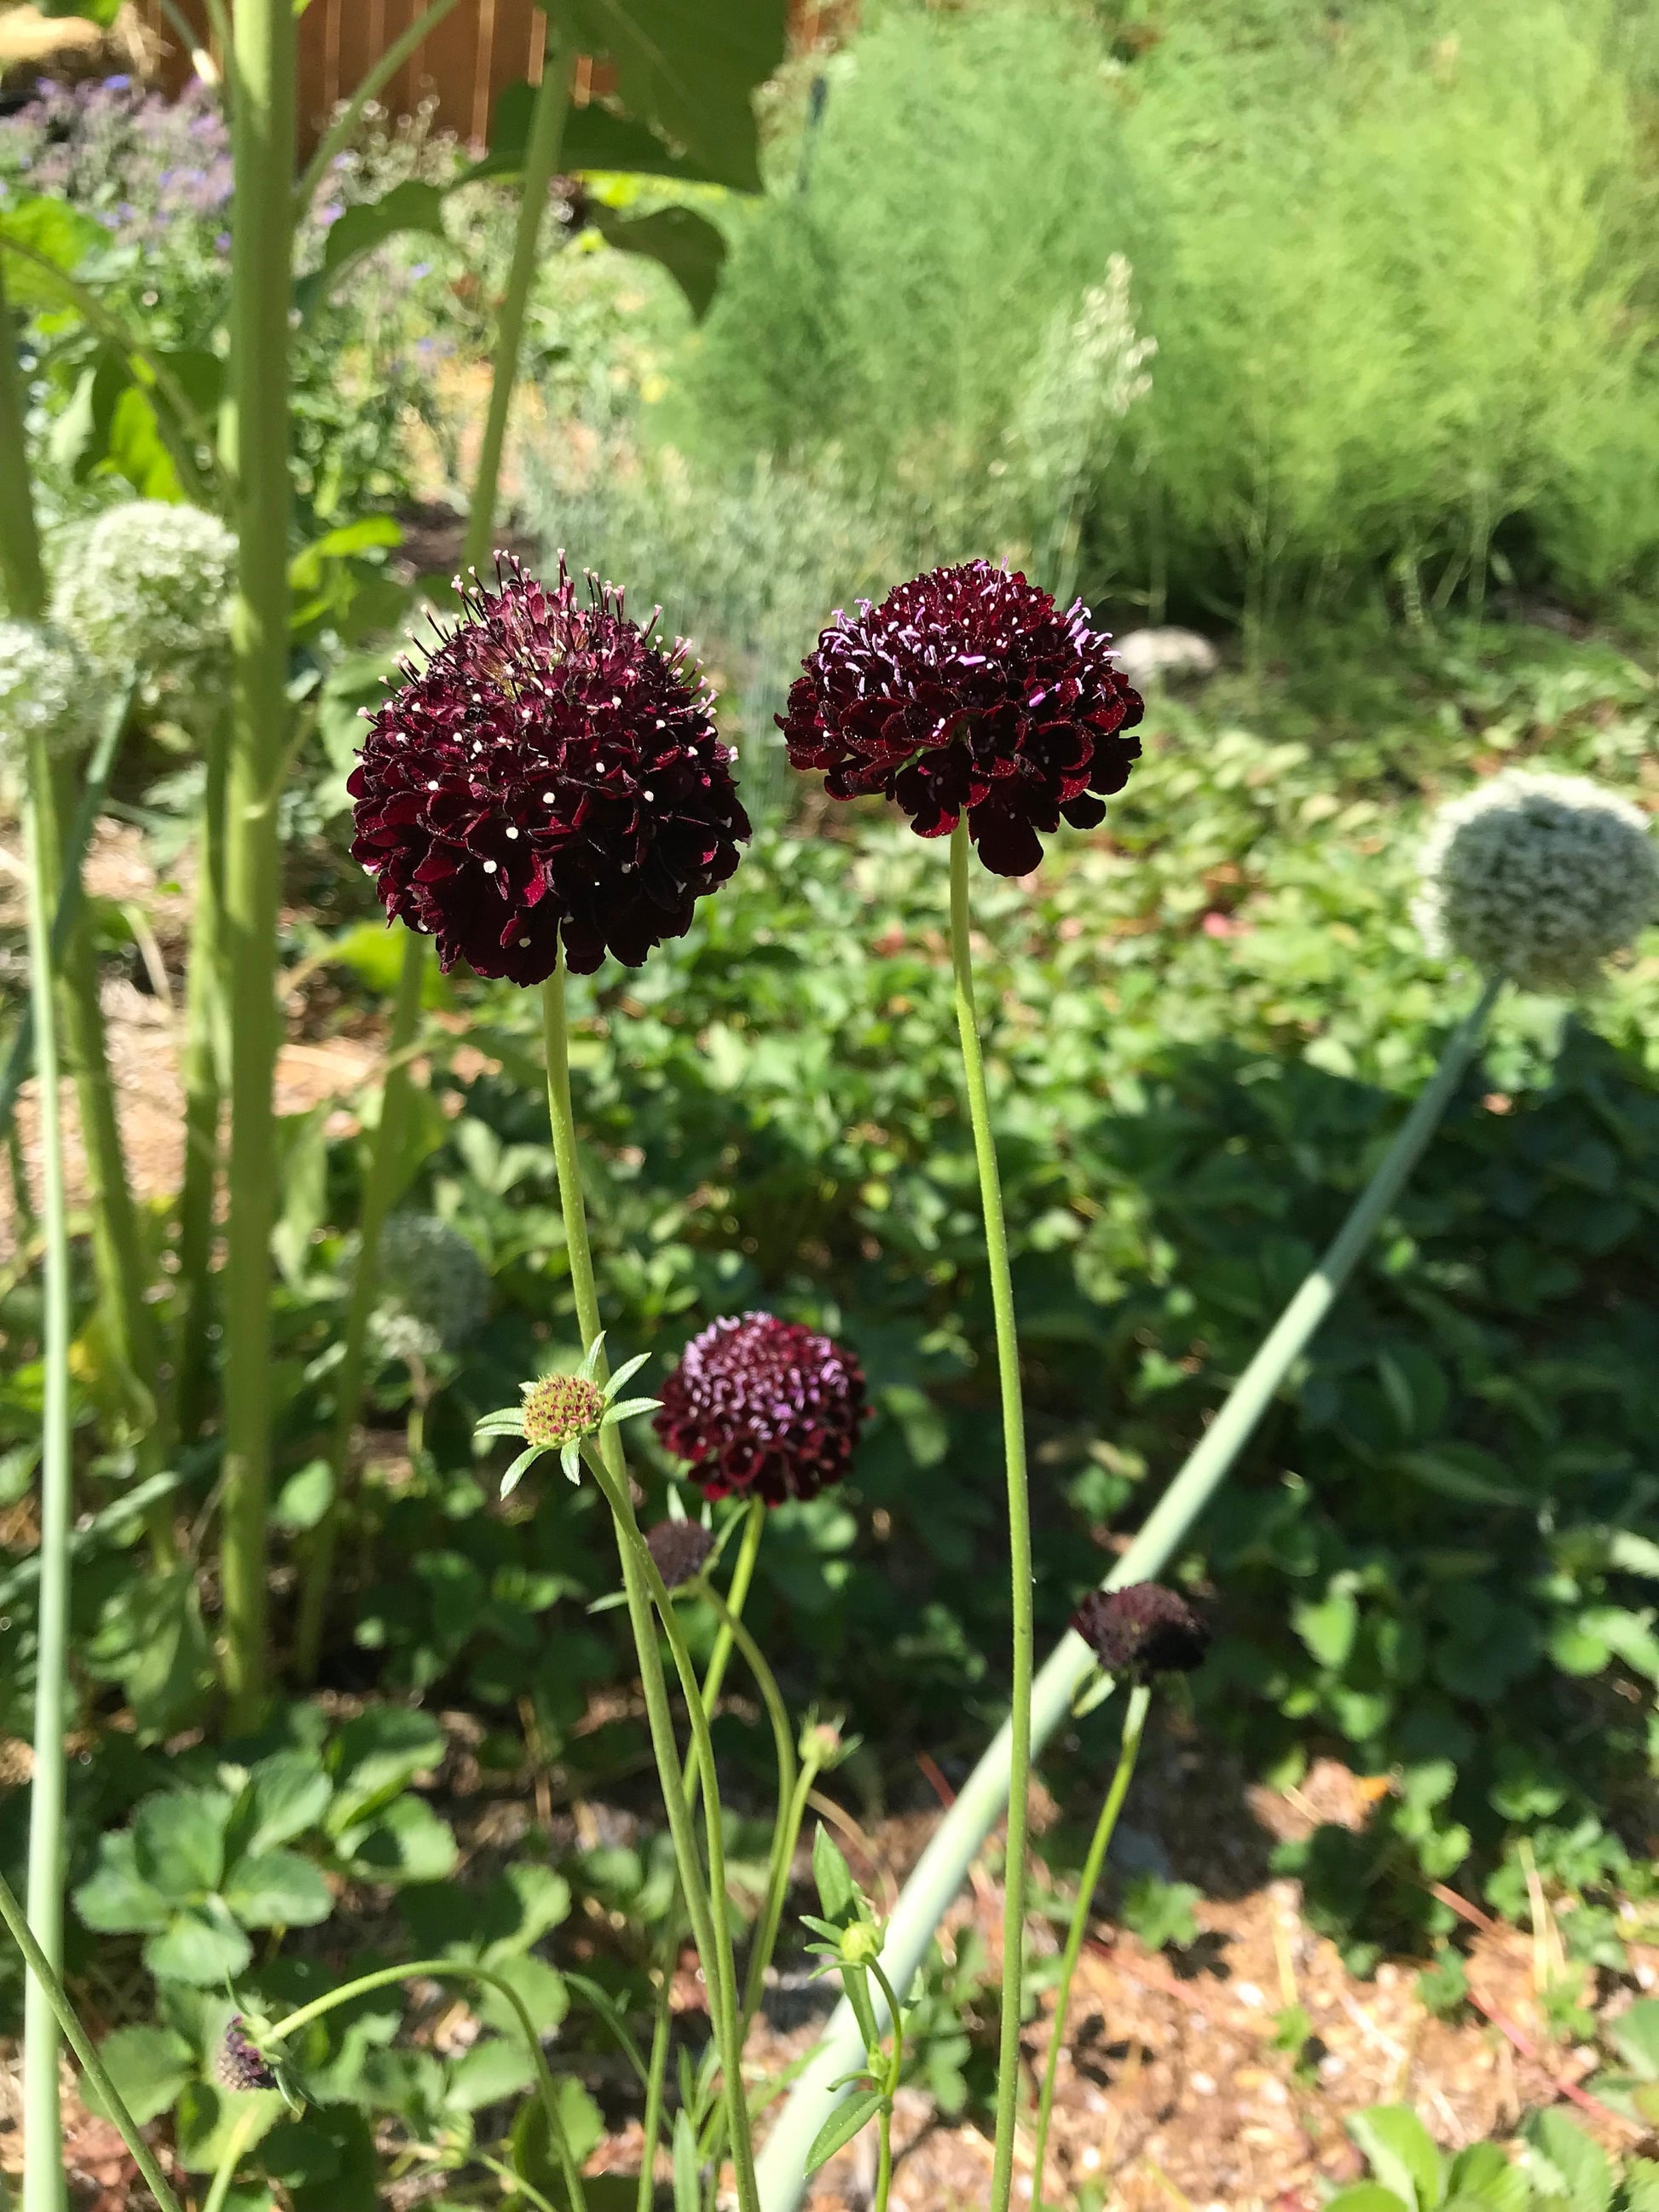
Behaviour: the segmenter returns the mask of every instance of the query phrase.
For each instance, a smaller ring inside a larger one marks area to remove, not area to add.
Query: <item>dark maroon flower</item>
[[[1070,1626],[1092,1649],[1104,1672],[1144,1684],[1161,1674],[1192,1671],[1203,1663],[1212,1634],[1203,1617],[1176,1591],[1147,1582],[1112,1590],[1091,1592],[1074,1613]]]
[[[715,1547],[713,1532],[688,1518],[664,1520],[645,1532],[644,1540],[665,1587],[671,1590],[688,1582],[702,1571]]]
[[[1000,875],[1022,876],[1041,862],[1040,831],[1097,826],[1105,812],[1100,796],[1121,790],[1140,748],[1131,734],[1144,704],[1112,662],[1108,636],[1090,629],[1088,611],[1079,600],[1066,611],[1020,574],[980,560],[936,570],[896,588],[878,608],[860,600],[856,616],[838,612],[805,663],[779,720],[793,767],[823,770],[827,793],[838,800],[879,792],[899,804],[923,837],[951,833],[965,808],[969,832],[986,866]]]
[[[215,2073],[221,2084],[228,2089],[245,2093],[274,2088],[277,2086],[276,2074],[258,2047],[245,2033],[242,2015],[235,2014],[228,2024],[215,2056]]]
[[[863,1372],[854,1357],[826,1336],[757,1312],[716,1321],[689,1343],[678,1367],[665,1382],[653,1426],[667,1449],[686,1462],[708,1497],[758,1496],[775,1506],[787,1498],[809,1498],[844,1475],[866,1409]]]
[[[666,650],[626,616],[622,592],[588,576],[588,605],[580,605],[561,556],[556,585],[546,586],[510,559],[498,562],[499,590],[464,589],[465,622],[434,647],[423,669],[403,663],[404,683],[374,714],[349,787],[356,801],[353,854],[374,877],[388,915],[435,937],[443,969],[464,958],[478,975],[538,984],[554,970],[561,935],[570,969],[591,973],[609,952],[636,966],[654,945],[688,929],[696,900],[731,876],[750,828],[731,779],[729,750],[714,732],[708,691],[680,641]]]

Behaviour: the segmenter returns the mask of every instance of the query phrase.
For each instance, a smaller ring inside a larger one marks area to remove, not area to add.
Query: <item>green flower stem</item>
[[[748,2110],[741,2066],[742,2051],[724,1850],[724,1813],[718,1789],[714,1751],[696,1668],[672,1600],[638,1528],[629,1495],[625,1472],[618,1480],[596,1453],[588,1462],[610,1504],[624,1546],[633,1551],[636,1566],[663,1626],[679,1676],[704,1782],[703,1803],[711,1920],[711,1951],[699,1947],[709,1989],[714,2030],[720,2053],[727,2118],[740,2212],[757,2212],[757,2203]],[[689,1824],[690,1794],[688,1787],[685,1807]],[[601,1434],[615,1437],[614,1428]]]
[[[10,1887],[0,1876],[0,1917],[24,1958],[33,1982],[46,1992],[52,2014],[94,2088],[103,2108],[121,2136],[161,2212],[181,2212],[179,2203],[162,2174],[146,2141],[112,2081],[96,2048],[73,2009],[58,1974],[38,1942]],[[26,2107],[26,2125],[33,2125]],[[53,2074],[54,2112],[56,2100],[56,2077]]]
[[[433,0],[369,67],[349,99],[323,136],[295,191],[295,222],[302,220],[335,158],[349,144],[367,106],[456,6],[459,0]]]
[[[314,1680],[321,1650],[331,1572],[351,1472],[352,1449],[361,1406],[370,1326],[378,1285],[376,1261],[381,1232],[397,1188],[404,1159],[411,1087],[407,1060],[398,1063],[383,1080],[379,1125],[374,1134],[358,1214],[359,1248],[351,1280],[341,1360],[336,1373],[334,1418],[330,1446],[331,1495],[307,1560],[296,1634],[295,1668],[301,1683]],[[394,1060],[410,1046],[419,1024],[425,973],[425,939],[405,928],[388,1050]]]
[[[616,1522],[622,1571],[666,1813],[694,1935],[704,1969],[731,2118],[740,2212],[754,2212],[757,2203],[740,2061],[723,1863],[723,1842],[712,1747],[696,1679],[658,1573],[637,1528],[620,1439],[615,1425],[601,1430],[592,1459]],[[576,1317],[584,1346],[592,1346],[602,1332],[587,1233],[569,1085],[564,962],[562,949],[558,963],[543,988],[550,1117]],[[680,1770],[653,1613],[657,1601],[686,1694],[697,1753],[706,1765],[705,1814],[710,1854],[709,1882],[705,1889],[692,1828],[689,1798]]]
[[[769,1510],[764,1500],[755,1497],[747,1505],[740,1545],[724,1607],[720,1608],[720,1623],[702,1692],[706,1708],[712,1713],[718,1701],[732,1644],[745,1606]]]
[[[705,1584],[702,1594],[715,1611],[722,1631],[737,1647],[755,1680],[767,1709],[775,1740],[778,1797],[763,1908],[757,1920],[746,1973],[741,2021],[744,2033],[752,2018],[777,1929],[768,1929],[769,1910],[775,1893],[780,1915],[794,1844],[789,1820],[797,1788],[797,1763],[790,1723],[775,1675],[750,1632],[712,1587]]]
[[[1062,2049],[1071,1988],[1086,1933],[1093,1897],[1138,1759],[1151,1697],[1149,1686],[1137,1684],[1132,1690],[1125,1713],[1119,1758],[1087,1853],[1065,1946],[1053,2009],[1050,2041],[1040,2094],[1034,2155],[1032,2212],[1042,2212],[1044,2166],[1060,2056]]]
[[[348,1304],[346,1339],[337,1380],[330,1462],[333,1488],[328,1509],[313,1537],[305,1570],[296,1639],[296,1672],[303,1683],[313,1681],[320,1656],[333,1563],[350,1474],[350,1451],[362,1395],[368,1321],[375,1301],[380,1235],[398,1186],[413,1077],[409,1048],[417,1030],[426,972],[427,939],[405,929],[380,1111],[360,1206],[357,1249]],[[538,260],[541,232],[569,103],[572,62],[568,39],[550,25],[520,197],[507,284],[499,313],[489,411],[469,512],[462,563],[471,568],[485,559],[492,536],[507,421],[521,356],[524,321]],[[455,2],[438,0],[383,57],[320,147],[296,193],[296,207],[302,210],[333,155],[349,137],[362,107]]]
[[[256,2105],[243,2112],[233,2128],[213,2176],[201,2212],[222,2212],[239,2165],[251,2146],[264,2112]]]
[[[872,1962],[869,1971],[875,1978],[885,2000],[891,2025],[892,2048],[883,2087],[884,2094],[878,2116],[878,2169],[872,2212],[887,2212],[891,2186],[893,2163],[891,2134],[893,2105],[902,2067],[902,2005],[878,1960]]]
[[[234,170],[230,375],[238,586],[231,618],[237,702],[228,753],[225,841],[225,975],[231,1009],[229,1196],[224,1302],[225,1442],[222,1536],[223,1672],[234,1731],[254,1726],[264,1705],[267,1676],[270,1442],[272,1409],[271,1255],[276,1176],[273,1081],[282,1028],[276,994],[279,876],[278,805],[289,735],[289,330],[296,24],[290,0],[236,0],[229,57]]]
[[[635,2212],[653,2212],[655,2196],[655,2161],[661,2130],[665,2077],[672,2026],[672,1980],[678,1923],[672,1923],[675,1939],[667,1946],[656,1998],[643,2124],[643,2141]]]
[[[3,580],[9,611],[16,620],[38,620],[46,610],[47,590],[28,465],[24,398],[18,370],[12,316],[6,297],[3,255],[0,255],[0,580]]]
[[[552,2147],[563,2171],[574,2212],[586,2212],[586,2199],[580,2172],[571,2153],[559,2109],[556,2087],[534,2024],[520,1995],[507,1979],[479,1965],[440,1957],[377,1970],[321,1996],[287,2016],[262,2036],[261,2048],[268,2050],[355,1997],[389,1986],[421,1978],[456,1980],[477,1984],[493,1990],[507,2002],[515,2016],[534,2066]]]
[[[80,793],[72,822],[63,846],[63,882],[53,915],[51,936],[51,957],[53,972],[60,971],[84,906],[83,857],[101,808],[114,754],[131,706],[131,688],[123,685],[112,698],[101,722],[98,739],[80,777]],[[33,1008],[26,1004],[0,1075],[0,1127],[9,1132],[18,1093],[33,1065]]]
[[[1032,1574],[1027,1473],[1018,1350],[1005,1217],[977,1022],[970,939],[969,875],[972,851],[965,812],[952,834],[951,850],[951,945],[956,1007],[981,1192],[992,1294],[1004,1435],[1009,1526],[1012,1633],[1010,1793],[1007,1814],[1000,2028],[994,2170],[990,2201],[992,2212],[1008,2212],[1018,2100],[1034,1642]]]
[[[222,718],[216,717],[205,744],[205,781],[198,834],[196,898],[189,949],[184,1071],[185,1148],[175,1251],[179,1315],[174,1352],[174,1430],[184,1443],[195,1443],[206,1422],[211,1397],[212,1264],[221,1148],[219,1123],[230,1054],[224,981],[224,849],[228,733]]]
[[[1156,1577],[1179,1548],[1254,1432],[1261,1417],[1334,1304],[1433,1135],[1477,1049],[1502,984],[1495,979],[1449,1039],[1435,1073],[1413,1104],[1331,1245],[1292,1299],[1108,1579],[1108,1589]],[[988,1747],[912,1872],[890,1921],[882,1958],[894,1983],[905,1987],[924,1959],[935,1929],[1008,1800],[1012,1731],[1006,1723]],[[805,2155],[827,2117],[845,2094],[828,2086],[847,2074],[864,2046],[849,2007],[841,2005],[769,2136],[760,2165],[764,2212],[791,2212],[803,2192]],[[1032,1741],[1039,1750],[1061,1724],[1097,1662],[1084,1641],[1069,1630],[1038,1674],[1033,1689]]]
[[[786,1900],[793,1858],[808,1802],[820,1770],[818,1761],[809,1754],[803,1762],[789,1799],[787,1820],[781,1838],[775,1836],[768,1890],[750,1956],[745,1983],[742,2025],[745,2038],[763,1998],[764,1973],[774,1954]]]
[[[27,799],[28,844],[27,916],[46,1249],[42,1340],[43,1402],[38,1636],[27,1885],[28,1916],[44,1960],[54,1973],[61,1970],[65,1862],[64,1822],[72,1480],[68,1364],[71,1334],[70,1262],[60,1118],[58,1037],[48,919],[55,857],[51,798],[52,765],[41,738],[30,739]],[[65,2202],[58,2083],[58,2039],[50,1989],[36,1978],[26,1988],[23,2097],[26,2136],[23,2212],[58,2212]]]

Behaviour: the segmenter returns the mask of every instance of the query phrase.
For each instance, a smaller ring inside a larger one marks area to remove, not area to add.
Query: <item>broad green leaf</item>
[[[521,2031],[481,2039],[448,2068],[445,2094],[447,2103],[471,2112],[515,2096],[532,2087],[537,2074]]]
[[[290,1531],[303,1531],[315,1528],[325,1514],[335,1493],[332,1472],[326,1458],[313,1458],[285,1480],[272,1506],[272,1517],[277,1525]]]
[[[1659,1999],[1640,1999],[1610,2023],[1608,2031],[1618,2051],[1633,2073],[1650,2081],[1659,2081]]]
[[[1352,1590],[1340,1585],[1317,1603],[1299,1603],[1291,1607],[1291,1626],[1312,1655],[1324,1667],[1337,1670],[1345,1664],[1353,1647],[1358,1623],[1358,1607]]]
[[[234,1808],[231,1832],[241,1853],[264,1853],[319,1825],[332,1795],[330,1781],[314,1753],[296,1749],[271,1753],[252,1767]]]
[[[319,270],[297,284],[295,295],[301,314],[307,314],[333,286],[346,266],[399,232],[421,231],[443,238],[443,191],[434,185],[410,178],[395,185],[376,200],[361,203],[347,209],[329,230]]]
[[[139,1873],[165,1896],[179,1900],[194,1899],[216,1889],[224,1870],[225,1841],[234,1801],[222,1790],[191,1789],[161,1793],[142,1802],[132,1820],[135,1858]]]
[[[398,1797],[369,1820],[349,1830],[339,1838],[339,1850],[352,1873],[362,1879],[391,1882],[438,1881],[450,1874],[458,1854],[452,1829],[435,1814],[424,1800],[412,1795]]]
[[[326,1820],[330,1832],[337,1835],[397,1796],[415,1775],[437,1766],[445,1749],[442,1732],[428,1715],[397,1706],[378,1705],[346,1723],[331,1744],[326,1762],[335,1779],[336,1794]]]
[[[289,562],[289,587],[296,593],[311,593],[321,587],[325,562],[347,558],[374,549],[395,547],[402,542],[403,528],[389,515],[374,515],[334,528],[301,550]]]
[[[111,1593],[82,1656],[85,1665],[97,1678],[118,1681],[137,1720],[141,1740],[152,1741],[194,1717],[212,1680],[211,1656],[193,1568],[186,1563],[161,1575],[122,1583]]]
[[[619,101],[628,112],[693,155],[715,179],[744,191],[760,189],[753,93],[777,69],[786,53],[787,0],[724,0],[717,10],[697,0],[569,0],[568,22],[581,49],[610,58],[617,67]]]
[[[568,1996],[562,1977],[548,1963],[532,1954],[521,1954],[492,1960],[490,1971],[510,1987],[526,2008],[538,2033],[544,2033],[562,2021],[568,2010]],[[501,1992],[480,1984],[472,2000],[481,2018],[502,2034],[522,2034],[514,2009]]]
[[[813,2140],[806,2156],[804,2171],[809,2177],[854,2138],[881,2110],[886,2101],[884,2092],[870,2088],[852,2098],[830,2116]]]
[[[592,172],[667,176],[691,182],[718,182],[710,170],[694,157],[674,149],[646,125],[596,102],[568,112],[560,144],[560,168],[568,174]],[[535,88],[522,79],[506,87],[497,97],[491,112],[486,156],[466,172],[463,182],[491,176],[516,174],[524,163],[535,98]]]
[[[1525,2176],[1498,2144],[1481,2142],[1460,2151],[1451,2163],[1448,2179],[1445,2212],[1462,2207],[1463,2212],[1473,2212],[1475,2207],[1487,2208],[1487,2212],[1525,2212],[1529,2196]]]
[[[100,1932],[157,1932],[167,1926],[173,1909],[172,1901],[143,1876],[138,1869],[131,1831],[122,1831],[100,1837],[93,1874],[74,1893],[75,1907],[86,1927]]]
[[[296,1853],[283,1850],[272,1850],[241,1859],[231,1869],[222,1893],[235,1919],[245,1928],[313,1926],[327,1918],[334,1903],[328,1884],[316,1864]]]
[[[1606,1644],[1626,1665],[1653,1683],[1659,1684],[1659,1640],[1650,1624],[1650,1616],[1610,1607],[1597,1608],[1581,1616],[1580,1627],[1586,1634]]]
[[[1529,2116],[1522,2130],[1529,2148],[1529,2170],[1538,2192],[1565,2198],[1571,2212],[1606,2212],[1613,2196],[1613,2175],[1607,2159],[1595,2142],[1559,2109],[1548,2109]]]
[[[50,19],[78,18],[91,21],[106,30],[112,27],[120,10],[121,0],[35,0],[40,13]]]
[[[9,239],[64,272],[72,272],[88,251],[108,241],[108,234],[93,218],[62,200],[38,195],[21,198],[0,210],[0,259],[3,259],[5,288],[9,305],[23,309],[58,308],[70,305],[62,289],[18,254],[4,252],[3,241]]]
[[[721,231],[705,217],[685,207],[670,207],[633,217],[599,206],[593,212],[594,225],[611,247],[656,261],[669,273],[684,294],[695,319],[701,320],[711,305],[728,248]]]
[[[1444,2187],[1444,2168],[1442,2154],[1411,2108],[1399,2105],[1372,2107],[1351,2116],[1346,2122],[1348,2131],[1382,2185],[1420,2212],[1437,2212]]]
[[[548,2122],[540,2096],[526,2099],[514,2123],[510,2138],[512,2165],[526,2181],[561,2203],[566,2201],[562,2167],[550,2140]],[[567,2074],[556,2081],[556,2096],[561,2126],[573,2159],[580,2167],[602,2138],[605,2131],[603,2117],[595,2101],[580,2081]]]
[[[1404,2200],[1388,2189],[1375,2182],[1364,2182],[1337,2193],[1327,2201],[1323,2212],[1412,2212],[1412,2207]]]
[[[144,1964],[158,1979],[173,1979],[202,1988],[218,1987],[243,1972],[252,1956],[252,1945],[216,1896],[176,1913],[164,1931],[148,1939],[143,1948]]]
[[[194,2052],[187,2039],[171,2029],[155,2025],[134,2025],[116,2031],[100,2045],[100,2054],[117,2092],[141,2127],[170,2107],[196,2070]],[[94,2087],[88,2079],[82,2083],[82,2100],[93,2111],[102,2111]]]

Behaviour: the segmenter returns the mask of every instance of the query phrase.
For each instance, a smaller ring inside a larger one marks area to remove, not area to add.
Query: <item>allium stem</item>
[[[969,870],[973,854],[965,812],[952,832],[951,849],[951,943],[956,1007],[979,1179],[990,1279],[1002,1410],[1009,1528],[1012,1635],[1010,1790],[1006,1832],[1001,2007],[992,2212],[1008,2212],[1018,2102],[1034,1644],[1032,1572],[1025,1443],[1018,1348],[1006,1224],[977,1019],[970,939]]]
[[[1147,1685],[1136,1685],[1131,1692],[1125,1714],[1119,1758],[1088,1850],[1069,1927],[1054,2002],[1049,2047],[1041,2089],[1034,2149],[1032,2212],[1042,2212],[1044,2166],[1060,2056],[1062,2050],[1071,1988],[1086,1933],[1093,1897],[1139,1756],[1152,1692]]]
[[[359,1245],[352,1275],[341,1360],[336,1374],[336,1396],[329,1458],[331,1482],[330,1502],[316,1532],[306,1565],[296,1639],[295,1668],[301,1683],[313,1681],[320,1654],[332,1565],[351,1475],[352,1448],[360,1411],[370,1322],[379,1282],[375,1264],[381,1232],[397,1189],[404,1155],[410,1089],[407,1055],[419,1024],[425,970],[425,942],[417,933],[405,930],[392,1028],[387,1045],[390,1069],[382,1085],[380,1112],[362,1196],[358,1224]]]
[[[22,1955],[30,1975],[30,1994],[37,1987],[44,1992],[55,2027],[52,2038],[54,2118],[56,2112],[56,2028],[60,2028],[162,2212],[181,2212],[178,2203],[142,2133],[112,2081],[96,2048],[71,2006],[57,1969],[40,1946],[8,1883],[0,1876],[0,1917]],[[34,2118],[25,2105],[25,2124],[33,2130]],[[25,2029],[32,2041],[35,2030]]]
[[[222,1543],[223,1670],[234,1730],[254,1725],[264,1705],[268,1667],[268,1529],[271,1411],[271,1255],[276,1173],[273,1079],[282,1029],[276,994],[280,788],[289,734],[289,393],[296,28],[291,0],[236,0],[229,58],[234,179],[229,386],[233,412],[238,586],[231,617],[237,697],[228,760],[225,844],[226,969],[231,1024],[229,1194],[225,1295],[225,1448]]]
[[[1329,1249],[1302,1285],[1104,1584],[1114,1589],[1155,1578],[1178,1548],[1225,1477],[1292,1367],[1324,1321],[1425,1149],[1480,1045],[1501,984],[1494,981],[1449,1039],[1435,1073],[1412,1107]],[[924,1958],[934,1931],[1008,1799],[1012,1732],[1006,1723],[988,1747],[915,1868],[889,1920],[883,1961],[896,1986],[906,1986]],[[791,2212],[803,2192],[805,2152],[845,2091],[829,2087],[857,2063],[863,2041],[850,2008],[839,2005],[807,2069],[770,2132],[761,2166],[764,2212]],[[1039,1750],[1061,1724],[1097,1663],[1084,1639],[1069,1630],[1038,1674],[1033,1686],[1032,1743]]]
[[[639,1531],[629,1494],[628,1470],[615,1425],[601,1429],[594,1461],[616,1524],[621,1566],[652,1738],[681,1882],[708,1984],[732,2133],[740,2212],[755,2212],[758,2205],[743,2078],[720,1832],[720,1813],[712,1752],[695,1671],[681,1676],[699,1756],[705,1763],[705,1813],[712,1864],[706,1887],[697,1852],[685,1780],[680,1766],[653,1617],[653,1601],[660,1595],[664,1625],[678,1668],[690,1668],[669,1601]],[[586,1223],[569,1085],[564,963],[562,957],[543,988],[550,1118],[577,1325],[585,1346],[592,1346],[602,1332]],[[599,1380],[608,1372],[601,1354]]]
[[[188,954],[184,1079],[185,1146],[176,1247],[179,1316],[174,1356],[175,1431],[185,1443],[195,1443],[207,1418],[211,1382],[212,1263],[221,1150],[219,1122],[229,1058],[224,973],[224,845],[228,733],[222,717],[216,717],[206,738],[204,787],[198,830],[196,898]]]
[[[27,1884],[28,1918],[46,1967],[55,1975],[61,1968],[66,1868],[64,1844],[70,1573],[72,1510],[69,1360],[71,1330],[70,1263],[60,1117],[59,1051],[48,915],[56,854],[52,826],[52,763],[43,738],[30,740],[27,805],[28,839],[27,922],[38,1100],[45,1255],[44,1312],[41,1344],[43,1391],[38,1634]],[[23,2099],[26,2135],[23,2212],[58,2212],[65,2201],[59,2101],[58,2028],[50,1987],[36,1975],[25,1990]]]
[[[19,620],[39,620],[46,606],[47,587],[29,473],[24,400],[17,364],[17,351],[4,282],[4,256],[0,254],[0,579],[3,579],[10,614]]]

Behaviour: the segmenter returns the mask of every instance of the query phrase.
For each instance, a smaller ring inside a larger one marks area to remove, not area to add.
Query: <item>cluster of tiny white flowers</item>
[[[221,690],[229,666],[228,612],[236,567],[236,538],[217,518],[189,506],[141,500],[108,509],[92,524],[61,562],[52,610],[58,625],[74,636],[89,659],[112,679],[135,673],[147,701],[182,700],[188,706],[200,705],[200,691]]]
[[[1504,975],[1527,988],[1571,994],[1592,985],[1604,960],[1626,946],[1659,910],[1659,853],[1641,810],[1584,778],[1509,769],[1438,811],[1420,856],[1421,886],[1413,911],[1432,952],[1464,957],[1490,975]]]
[[[427,1360],[460,1349],[483,1322],[488,1310],[490,1284],[487,1270],[465,1236],[434,1215],[402,1211],[388,1217],[380,1233],[376,1270],[382,1292],[371,1320],[372,1341],[381,1358]]]
[[[0,760],[13,772],[21,770],[26,746],[38,734],[53,757],[70,757],[83,750],[94,738],[104,702],[102,684],[73,641],[48,625],[9,620],[0,621]]]

